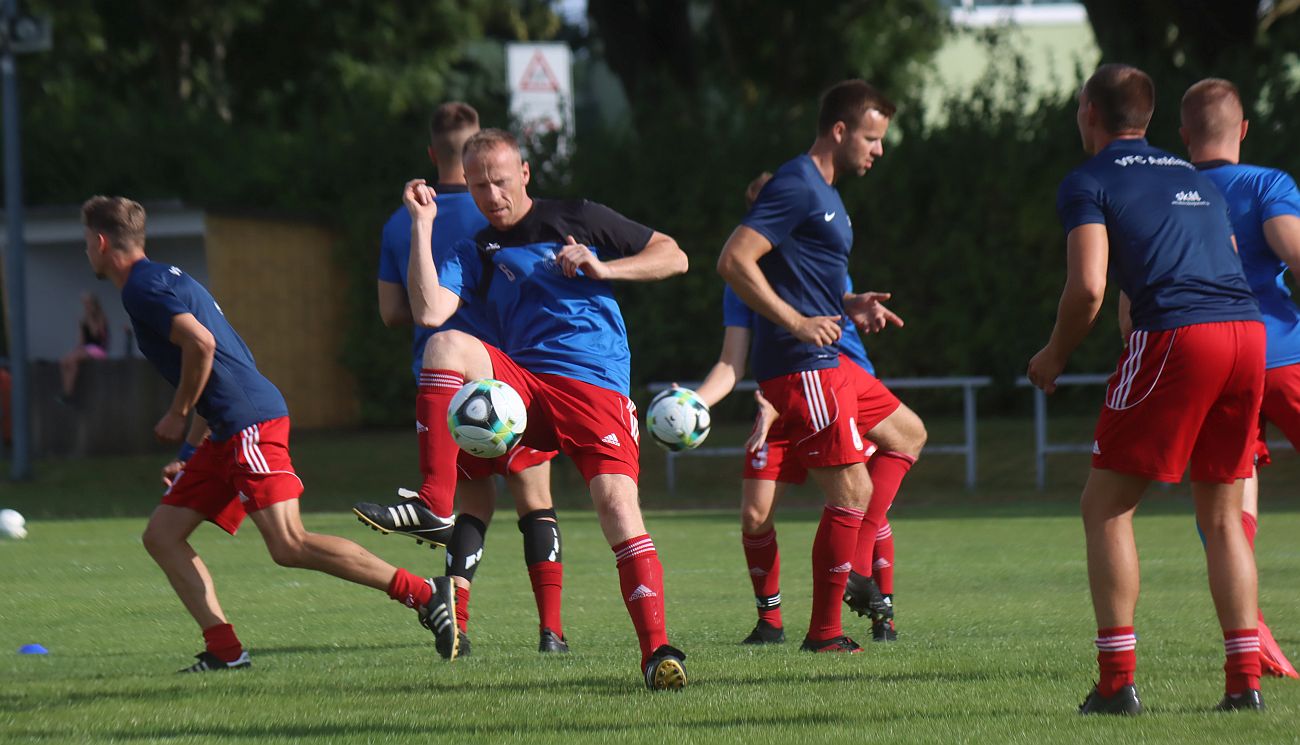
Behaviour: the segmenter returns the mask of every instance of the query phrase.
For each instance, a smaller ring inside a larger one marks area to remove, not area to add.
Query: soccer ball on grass
[[[527,411],[519,394],[506,383],[491,378],[467,382],[453,397],[449,406],[447,424],[455,442],[463,450],[480,458],[494,458],[504,454],[521,439],[527,424]]]
[[[678,387],[662,391],[652,400],[647,413],[647,428],[653,440],[663,448],[674,452],[691,449],[700,445],[709,434],[711,421],[709,409],[693,390]]]
[[[25,518],[17,511],[10,509],[0,510],[0,538],[15,539],[21,539],[27,537],[27,531],[25,525]]]

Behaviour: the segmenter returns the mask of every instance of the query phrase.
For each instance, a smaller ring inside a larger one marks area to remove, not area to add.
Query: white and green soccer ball
[[[647,412],[647,429],[655,443],[668,450],[675,452],[696,448],[706,439],[711,427],[711,416],[708,408],[693,390],[678,387],[662,391],[651,402]]]
[[[521,439],[527,424],[527,410],[518,393],[504,382],[492,378],[467,382],[453,397],[448,408],[448,427],[455,442],[463,450],[480,458],[494,458],[504,454]]]
[[[13,539],[21,539],[27,537],[27,530],[25,526],[25,519],[20,513],[15,510],[9,509],[4,509],[0,511],[0,538]]]

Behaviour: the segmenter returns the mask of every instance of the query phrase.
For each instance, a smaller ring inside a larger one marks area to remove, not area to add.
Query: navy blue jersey
[[[1288,267],[1270,248],[1264,236],[1263,224],[1274,217],[1288,215],[1300,217],[1300,195],[1295,182],[1287,173],[1276,169],[1218,161],[1196,165],[1219,187],[1227,200],[1239,253],[1247,281],[1259,302],[1267,333],[1266,367],[1271,368],[1300,363],[1300,312],[1284,279]]]
[[[472,236],[488,224],[464,186],[439,184],[436,187],[438,209],[431,237],[431,249],[435,262],[450,250],[454,244]],[[383,228],[378,278],[382,281],[401,284],[404,288],[408,286],[409,257],[412,219],[404,205],[393,213]],[[460,310],[439,329],[415,326],[412,350],[413,358],[413,372],[417,378],[422,367],[423,350],[428,339],[437,331],[447,329],[463,331],[496,346],[497,340],[490,330],[492,326],[479,310],[467,307]]]
[[[760,259],[759,266],[778,296],[806,317],[843,315],[842,296],[848,256],[853,240],[851,223],[838,191],[827,183],[806,153],[784,164],[761,191],[742,224],[761,234],[774,248]],[[799,371],[838,367],[839,344],[835,343],[820,347],[802,342],[784,328],[759,315],[755,319],[751,367],[760,381]]]
[[[468,241],[461,242],[438,266],[440,285],[457,294],[467,306],[488,306],[503,351],[530,372],[561,375],[627,395],[630,391],[630,355],[624,321],[609,282],[592,280],[582,275],[566,278],[555,256],[571,235],[604,262],[639,253],[648,243],[654,231],[594,202],[535,199],[530,212],[512,228],[502,232],[489,226]]]
[[[1067,234],[1082,224],[1105,224],[1110,248],[1109,272],[1129,298],[1134,329],[1159,331],[1200,323],[1262,319],[1233,247],[1227,202],[1212,181],[1186,161],[1149,145],[1145,139],[1121,139],[1113,142],[1065,178],[1058,192],[1057,210]]]
[[[842,332],[839,346],[842,354],[872,375],[875,375],[874,367],[868,358],[866,350],[856,327],[846,314],[841,324]],[[723,301],[724,327],[738,327],[752,330],[757,314],[744,303],[729,286],[724,286]],[[850,279],[845,276],[845,293],[852,292]]]
[[[279,390],[257,370],[252,353],[227,321],[212,295],[199,283],[176,267],[144,259],[134,265],[122,290],[122,303],[131,320],[139,350],[173,386],[178,385],[181,371],[181,349],[169,341],[173,317],[189,313],[213,335],[216,347],[210,376],[195,407],[198,414],[207,420],[213,441],[222,441],[250,425],[288,415],[287,407]]]

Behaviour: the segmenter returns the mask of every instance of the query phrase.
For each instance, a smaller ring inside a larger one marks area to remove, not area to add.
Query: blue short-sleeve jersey
[[[1263,224],[1274,217],[1289,215],[1300,217],[1300,192],[1291,176],[1280,170],[1256,166],[1214,161],[1196,164],[1215,183],[1226,198],[1241,260],[1247,281],[1259,302],[1267,333],[1266,367],[1271,368],[1300,363],[1300,312],[1284,279],[1288,267],[1270,248],[1264,236]]]
[[[842,332],[840,343],[840,350],[843,355],[874,376],[876,371],[869,359],[864,345],[856,327],[846,314],[841,324]],[[752,329],[757,314],[742,301],[729,286],[724,286],[723,303],[724,327],[736,327]],[[846,275],[845,282],[845,293],[852,292],[851,282]]]
[[[1212,181],[1186,161],[1149,145],[1145,139],[1121,139],[1113,142],[1066,177],[1058,192],[1057,210],[1067,234],[1082,224],[1105,224],[1110,248],[1109,272],[1130,299],[1133,324],[1137,330],[1164,330],[1200,323],[1261,319],[1233,246],[1226,201]]]
[[[431,250],[435,260],[449,252],[454,244],[472,236],[488,224],[464,185],[439,184],[435,186],[438,209],[431,237]],[[408,273],[412,221],[406,206],[401,206],[393,213],[383,228],[378,277],[382,281],[401,284],[404,288],[408,286]],[[463,307],[439,329],[415,326],[412,346],[413,372],[417,378],[422,367],[423,351],[427,340],[439,330],[460,330],[496,346],[497,341],[490,331],[491,325],[478,309]]]
[[[122,303],[131,320],[139,349],[170,384],[178,386],[181,370],[181,349],[169,341],[173,318],[178,315],[190,314],[213,335],[216,347],[210,376],[195,407],[197,413],[207,421],[213,441],[222,441],[250,425],[288,415],[286,403],[277,388],[258,371],[249,349],[227,321],[212,295],[199,283],[176,267],[143,259],[134,265],[122,290]]]
[[[827,183],[806,153],[784,164],[761,191],[742,224],[761,234],[774,248],[760,259],[759,266],[776,293],[800,313],[808,317],[842,315],[842,289],[853,239],[850,219],[837,190]],[[791,332],[759,315],[754,321],[754,344],[751,364],[756,378],[761,381],[795,372],[838,367],[839,343],[819,347],[799,341]]]
[[[501,350],[530,372],[561,375],[626,395],[630,394],[630,356],[625,325],[610,282],[593,280],[583,276],[565,277],[556,257],[571,235],[604,262],[639,253],[649,242],[653,231],[600,204],[587,201],[534,199],[532,208],[519,223],[504,232],[488,226],[471,240],[463,241],[438,265],[440,285],[457,294],[468,306],[486,306],[492,318]]]

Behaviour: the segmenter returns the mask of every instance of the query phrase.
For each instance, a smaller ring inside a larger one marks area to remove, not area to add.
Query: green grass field
[[[809,548],[817,516],[807,492],[796,493],[779,519],[788,644],[756,651],[736,644],[754,624],[753,604],[732,509],[653,509],[647,518],[665,567],[670,635],[687,652],[691,686],[681,693],[648,693],[638,677],[635,639],[621,602],[613,560],[588,509],[578,509],[576,475],[559,472],[566,568],[565,624],[574,653],[564,658],[538,658],[534,608],[512,517],[491,529],[472,604],[473,657],[445,663],[412,613],[373,591],[272,564],[251,527],[234,540],[207,526],[194,539],[214,574],[225,609],[254,653],[252,671],[178,677],[202,640],[137,538],[156,493],[157,456],[40,463],[34,483],[0,485],[0,506],[17,507],[30,517],[30,538],[0,546],[0,742],[892,742],[1291,742],[1300,739],[1300,682],[1266,680],[1264,715],[1217,715],[1207,711],[1221,697],[1222,648],[1183,487],[1155,492],[1137,521],[1145,585],[1139,612],[1139,680],[1149,715],[1133,720],[1082,718],[1073,712],[1094,679],[1093,627],[1084,570],[1082,535],[1074,504],[1086,460],[1069,456],[1054,460],[1052,488],[1035,494],[1017,428],[988,436],[984,487],[970,494],[960,488],[958,458],[924,460],[891,516],[898,544],[897,597],[900,642],[850,657],[799,654],[809,608]],[[443,557],[402,538],[371,533],[343,512],[348,503],[408,480],[414,463],[408,432],[297,437],[294,453],[308,485],[308,528],[354,538],[389,560],[426,574],[437,571]],[[1286,488],[1297,467],[1290,457],[1265,476],[1266,508],[1258,545],[1262,604],[1283,647],[1300,657],[1300,509]],[[655,506],[731,505],[735,497],[734,465],[702,460],[675,501],[657,491],[657,454],[646,453],[646,501]],[[13,650],[35,641],[50,649],[48,656],[17,655]],[[849,615],[845,626],[866,644],[867,624]]]

